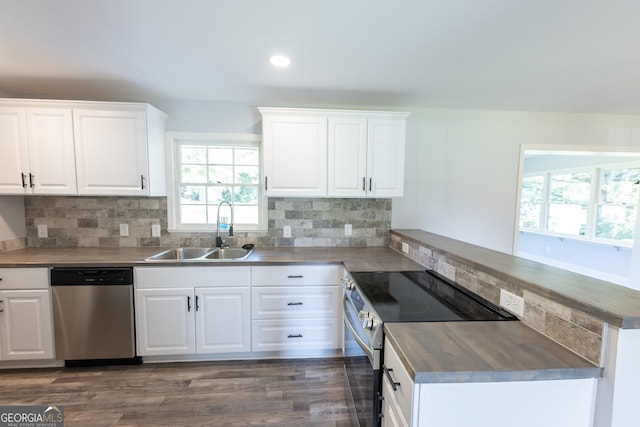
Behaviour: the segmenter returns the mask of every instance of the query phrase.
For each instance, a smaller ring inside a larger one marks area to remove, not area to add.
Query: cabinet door
[[[250,317],[250,295],[248,287],[222,287],[218,288],[195,288],[196,302],[196,337],[197,353],[218,353],[247,352],[251,350],[251,343],[250,336],[251,332]]]
[[[138,356],[162,355],[193,354],[195,350],[195,301],[192,289],[146,289],[136,291],[136,323]]]
[[[347,197],[362,197],[366,196],[367,172],[367,118],[329,118],[328,125],[328,196]]]
[[[55,194],[68,195],[77,194],[76,185],[76,169],[74,149],[74,139],[71,110],[66,108],[27,108],[28,155],[29,159],[28,184],[33,194]]]
[[[404,177],[405,143],[405,129],[406,125],[404,119],[368,119],[367,172],[368,170],[367,187],[368,195],[372,197],[399,197],[403,195]]]
[[[146,119],[146,113],[142,111],[130,111],[77,109],[73,111],[76,143],[76,154],[78,166],[78,194],[87,195],[149,195]]]
[[[326,196],[327,192],[327,118],[319,116],[285,116],[264,114],[263,119],[263,150],[266,196]]]
[[[25,194],[26,190],[23,174],[29,174],[28,165],[27,138],[26,125],[26,116],[24,108],[0,107],[0,194]]]
[[[0,292],[0,343],[2,360],[54,359],[54,354],[50,290],[7,290]]]

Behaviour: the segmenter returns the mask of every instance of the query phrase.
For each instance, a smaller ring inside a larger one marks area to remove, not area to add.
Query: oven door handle
[[[361,348],[367,355],[369,359],[373,364],[374,358],[374,354],[372,349],[370,349],[366,342],[361,338],[351,323],[350,318],[348,314],[348,305],[347,307],[348,301],[346,296],[343,301],[343,305],[345,317],[344,322],[350,331],[354,339]]]

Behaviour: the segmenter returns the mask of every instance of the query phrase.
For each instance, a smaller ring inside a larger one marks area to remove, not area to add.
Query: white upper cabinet
[[[293,114],[260,108],[263,115],[263,148],[265,191],[266,196],[327,196],[327,191],[327,117],[304,114]]]
[[[328,172],[328,181],[329,195],[339,197],[361,197],[366,195],[367,159],[367,118],[358,118],[341,117],[329,119]]]
[[[163,175],[151,176],[154,166],[153,159],[157,151],[163,149],[163,140],[164,126],[161,122],[160,138],[157,137],[157,130],[151,127],[156,122],[151,115],[157,116],[158,112],[145,108],[131,109],[108,109],[104,108],[74,109],[75,148],[78,176],[78,195],[165,195],[165,181]],[[159,167],[164,165],[162,160]]]
[[[0,153],[0,192],[2,194],[26,194],[26,181],[27,177],[24,174],[29,172],[28,160],[26,126],[26,111],[22,108],[0,107]]]
[[[63,195],[76,194],[76,179],[73,132],[71,110],[67,108],[32,108],[0,106],[0,194],[52,194]]]
[[[29,170],[28,184],[34,194],[58,194],[71,195],[76,194],[76,173],[74,153],[74,143],[71,108],[27,108],[27,123],[29,162]]]
[[[405,139],[406,119],[410,113],[348,110],[329,110],[282,108],[259,108],[263,118],[263,144],[266,196],[296,196],[362,197],[397,197],[403,195]]]
[[[164,152],[164,123],[166,115],[148,104],[99,102],[2,99],[0,103],[0,194],[117,195],[166,195]]]
[[[405,119],[368,119],[367,170],[366,190],[368,196],[377,197],[399,197],[403,195],[404,189],[405,135]]]

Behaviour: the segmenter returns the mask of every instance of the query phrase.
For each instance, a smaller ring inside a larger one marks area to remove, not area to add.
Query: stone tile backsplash
[[[191,233],[186,232],[172,233],[167,232],[167,206],[166,197],[94,197],[34,196],[25,198],[25,208],[27,232],[27,247],[125,247],[148,246],[211,246],[215,244],[215,228],[211,232]],[[355,247],[360,246],[388,246],[391,217],[391,199],[330,199],[326,198],[306,199],[270,198],[268,202],[268,232],[236,232],[233,238],[224,237],[228,244],[233,246],[253,243],[260,247],[321,246]],[[37,237],[37,225],[47,225],[48,238]],[[129,224],[129,237],[120,237],[119,224]],[[160,237],[151,237],[152,224],[160,224],[162,232]],[[291,227],[291,238],[283,238],[283,228],[286,224]],[[344,236],[344,224],[352,224],[352,236]]]
[[[595,364],[600,366],[604,327],[604,323],[596,318],[580,311],[563,305],[528,290],[524,290],[516,285],[477,270],[472,267],[451,259],[433,249],[412,242],[408,242],[410,252],[405,255],[429,269],[433,270],[499,306],[500,288],[524,298],[524,315],[520,320],[527,325]],[[402,241],[400,236],[391,234],[389,247],[401,253]]]

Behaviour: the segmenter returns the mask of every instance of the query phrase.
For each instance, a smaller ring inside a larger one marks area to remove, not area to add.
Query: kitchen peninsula
[[[585,331],[597,335],[597,323],[601,328],[599,336],[607,342],[607,351],[616,351],[614,344],[621,336],[626,343],[629,326],[637,325],[637,316],[626,308],[626,302],[617,310],[606,309],[614,303],[592,303],[573,297],[571,293],[556,288],[552,292],[535,280],[528,281],[516,273],[528,270],[520,265],[520,259],[417,230],[396,230],[391,232],[390,248],[379,247],[359,248],[257,248],[246,261],[214,263],[221,268],[231,265],[251,267],[306,264],[343,264],[349,271],[392,271],[421,270],[431,266],[440,273],[495,303],[501,286],[523,296],[526,302],[523,323],[531,327],[524,336],[537,331],[560,343],[582,357],[577,366],[567,366],[556,379],[598,378],[601,371],[598,366],[605,366],[603,382],[614,385],[615,394],[599,389],[599,396],[609,397],[612,402],[607,410],[606,401],[599,400],[595,416],[615,421],[596,425],[625,425],[615,422],[616,417],[624,418],[622,411],[631,409],[615,400],[625,393],[624,379],[607,377],[607,362],[593,350],[599,340],[588,341],[586,346],[574,341],[567,343],[555,338],[553,326],[563,323],[552,318],[562,315],[577,323],[570,325],[568,330],[577,334]],[[130,248],[26,249],[0,254],[0,269],[39,267],[104,265],[143,268],[151,266],[143,259],[163,249],[155,247],[143,248]],[[573,282],[588,279],[555,269],[531,265],[529,269],[545,278],[554,277],[570,289]],[[547,349],[548,362],[558,358],[556,352],[567,354],[567,349],[552,342]],[[204,263],[178,262],[163,264],[168,267],[185,266],[194,267],[212,265]],[[614,287],[610,291],[634,298],[638,294]],[[539,369],[532,369],[542,378],[555,368],[548,364],[549,371],[542,375]],[[409,252],[405,255],[402,251],[402,243],[409,243]],[[626,359],[618,360],[618,370],[623,367]],[[521,328],[520,323],[514,323],[514,327]],[[523,347],[530,344],[522,342]]]

